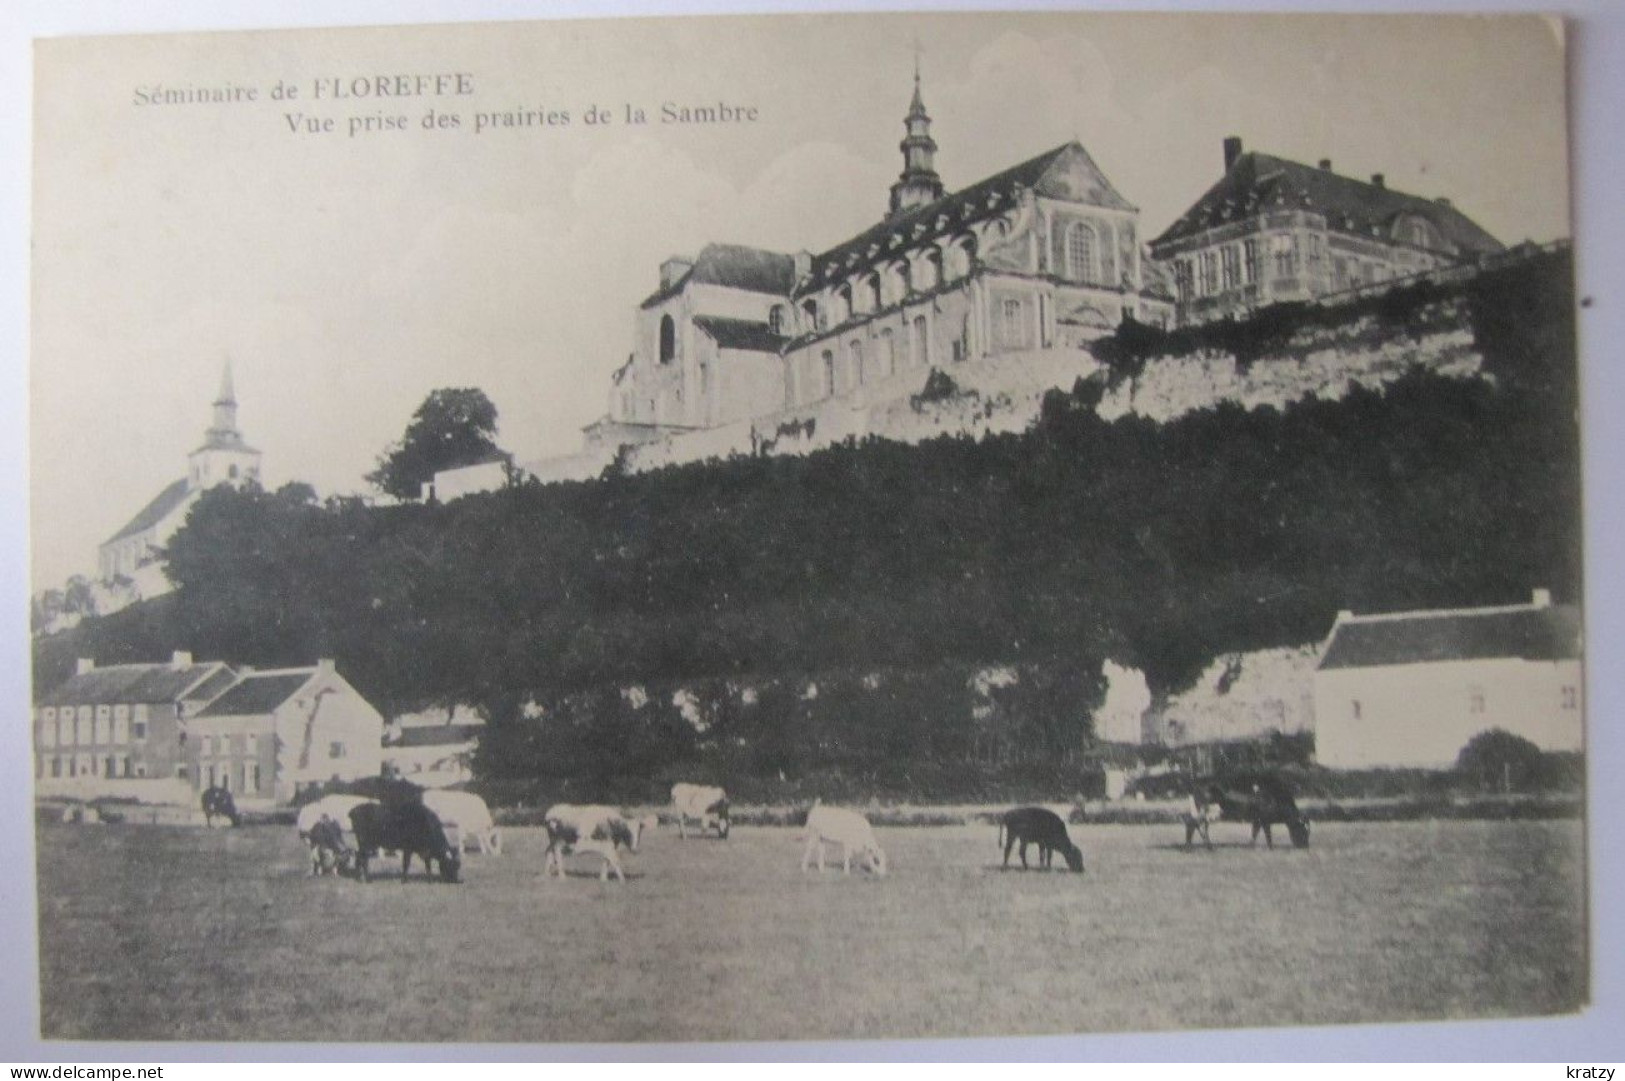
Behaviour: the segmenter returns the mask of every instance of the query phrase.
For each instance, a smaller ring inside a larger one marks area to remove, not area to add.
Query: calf
[[[402,882],[406,880],[413,855],[421,857],[427,873],[433,874],[432,863],[438,863],[440,877],[447,882],[458,882],[460,863],[456,845],[449,839],[445,829],[434,813],[420,803],[385,804],[369,802],[355,808],[349,816],[356,838],[356,866],[363,881],[369,881],[369,859],[384,849],[400,850],[402,857]]]
[[[307,841],[310,847],[311,875],[317,876],[330,871],[336,875],[353,862],[354,854],[346,842],[342,825],[331,816],[325,815],[308,830]]]
[[[1040,867],[1050,869],[1054,852],[1060,851],[1071,871],[1081,873],[1085,870],[1080,850],[1070,841],[1064,821],[1053,812],[1041,807],[1023,807],[1011,811],[1000,817],[999,842],[1004,854],[1003,867],[1008,868],[1011,851],[1018,843],[1023,870],[1028,869],[1026,854],[1028,843],[1038,845]]]
[[[861,814],[847,809],[824,806],[816,801],[808,815],[806,830],[807,842],[801,866],[805,872],[816,850],[818,871],[824,871],[824,843],[841,844],[843,851],[843,866],[846,874],[850,874],[853,853],[858,852],[873,873],[883,877],[888,871],[885,853],[878,844],[870,824]]]
[[[731,828],[729,804],[725,791],[720,787],[678,783],[671,790],[672,801],[678,824],[680,838],[686,837],[685,828],[687,821],[692,819],[697,821],[702,835],[711,829],[715,829],[720,839],[726,840]]]

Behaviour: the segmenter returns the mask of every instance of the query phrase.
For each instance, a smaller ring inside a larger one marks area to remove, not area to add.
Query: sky
[[[368,490],[363,478],[433,388],[479,386],[500,410],[499,443],[523,461],[578,450],[581,428],[604,413],[611,373],[630,352],[635,305],[656,287],[659,262],[718,240],[788,251],[826,249],[878,220],[895,176],[917,49],[942,179],[953,190],[1076,137],[1141,215],[1143,235],[1154,237],[1221,175],[1223,138],[1357,176],[1385,172],[1389,187],[1451,201],[1505,243],[1569,236],[1563,43],[1553,25],[1537,18],[901,14],[690,18],[58,39],[36,44],[30,400],[32,584],[36,590],[94,570],[97,547],[185,469],[185,455],[201,443],[223,364],[232,363],[243,433],[262,452],[266,485],[305,480],[324,495]],[[466,96],[312,102],[315,80],[385,74],[468,73],[474,90]],[[253,103],[137,105],[137,90],[255,86]],[[722,125],[659,124],[661,103],[753,107],[756,121]],[[568,110],[570,125],[470,131],[477,112]],[[348,121],[405,116],[407,129],[347,135]],[[428,110],[460,115],[459,128],[424,130]],[[293,133],[289,121],[333,120],[333,133]],[[583,123],[589,104],[611,111],[608,126]],[[279,80],[300,89],[294,101],[267,97]],[[625,104],[643,107],[651,123],[626,125]]]

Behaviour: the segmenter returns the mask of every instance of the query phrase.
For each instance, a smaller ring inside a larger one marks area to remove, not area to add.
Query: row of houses
[[[477,718],[440,711],[386,720],[325,658],[311,666],[262,670],[215,661],[196,662],[190,653],[177,651],[168,663],[98,666],[81,658],[72,677],[36,698],[32,715],[36,786],[39,795],[154,797],[161,800],[186,799],[213,785],[226,788],[247,806],[289,803],[304,787],[393,772],[435,787],[468,779],[470,758],[478,737]]]

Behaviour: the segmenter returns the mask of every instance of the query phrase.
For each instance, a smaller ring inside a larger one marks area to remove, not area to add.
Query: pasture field
[[[993,826],[879,829],[892,866],[889,877],[801,874],[798,829],[737,827],[730,841],[679,839],[664,827],[624,861],[630,882],[598,882],[596,858],[577,857],[566,880],[540,877],[545,838],[539,829],[507,829],[504,856],[469,855],[462,884],[398,880],[394,860],[374,882],[308,877],[306,855],[291,826],[212,830],[142,825],[38,826],[42,1036],[63,1039],[374,1041],[605,1041],[870,1038],[1083,1032],[1536,1015],[1578,1010],[1589,993],[1581,822],[1317,823],[1309,850],[1248,848],[1243,826],[1215,824],[1216,851],[1184,850],[1179,826],[1073,826],[1088,873],[1000,871]]]

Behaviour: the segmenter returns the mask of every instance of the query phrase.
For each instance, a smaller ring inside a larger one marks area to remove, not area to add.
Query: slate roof
[[[1325,214],[1331,230],[1370,237],[1374,226],[1384,238],[1392,238],[1394,221],[1402,214],[1413,214],[1428,219],[1461,257],[1504,251],[1502,244],[1458,210],[1439,202],[1337,174],[1332,171],[1257,152],[1241,154],[1224,176],[1152,243],[1153,249],[1235,219],[1273,208],[1307,209]]]
[[[1580,615],[1576,606],[1547,606],[1409,613],[1383,616],[1360,616],[1338,622],[1318,667],[1324,669],[1373,667],[1422,663],[1507,658],[1546,662],[1580,657]]]
[[[151,528],[184,502],[188,494],[188,481],[184,477],[167,486],[121,529],[104,543],[108,544]]]
[[[1051,168],[1067,155],[1077,155],[1092,184],[1086,201],[1108,208],[1131,211],[1135,208],[1117,192],[1079,142],[1074,141],[1060,146],[935,201],[887,219],[814,258],[807,285],[812,288],[829,279],[841,278],[915,245],[956,232],[967,225],[1006,212],[1014,203],[1020,190],[1037,188]]]
[[[264,673],[249,673],[197,715],[201,717],[242,716],[261,716],[273,712],[305,685],[315,673],[316,668]]]
[[[737,319],[711,316],[697,316],[692,320],[693,324],[715,340],[721,348],[777,353],[790,340],[784,336],[773,333],[766,324]]]
[[[168,664],[124,664],[101,667],[73,676],[37,699],[36,704],[44,706],[161,703],[208,698],[234,677],[232,672],[218,661],[175,668]]]
[[[484,732],[485,725],[475,724],[463,725],[445,724],[438,725],[402,726],[395,738],[386,738],[386,744],[391,747],[402,748],[464,745],[478,740]]]
[[[789,255],[740,245],[712,243],[703,248],[688,272],[668,286],[656,291],[643,301],[641,306],[645,309],[681,292],[690,283],[711,284],[753,292],[787,297],[794,283],[794,258]]]

